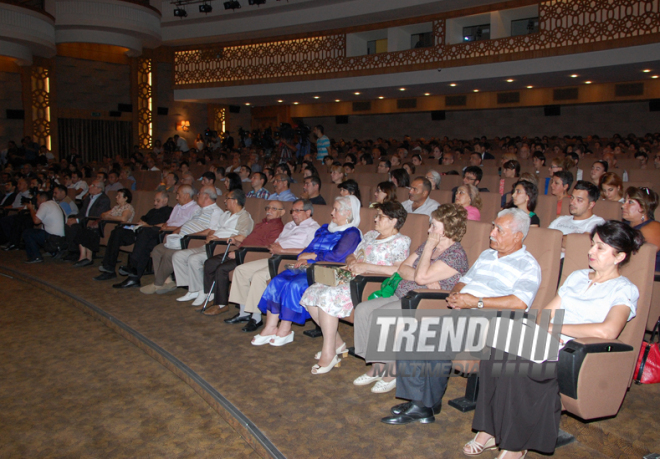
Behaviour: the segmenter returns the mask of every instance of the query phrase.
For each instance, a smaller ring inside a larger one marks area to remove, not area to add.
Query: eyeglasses
[[[277,208],[269,206],[266,206],[265,209],[267,211],[271,210],[280,211],[285,210],[282,208]]]
[[[226,197],[225,196],[224,201],[233,200],[237,200],[236,198],[230,197]]]
[[[384,218],[388,218],[386,219],[392,220],[392,218],[384,214],[376,214],[375,219],[382,220]]]
[[[290,209],[290,214],[298,213],[301,212],[305,212],[305,210],[303,209],[292,209],[291,211]]]

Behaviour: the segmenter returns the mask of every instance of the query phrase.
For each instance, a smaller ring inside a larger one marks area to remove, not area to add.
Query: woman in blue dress
[[[361,240],[361,234],[358,228],[360,221],[360,201],[353,195],[336,198],[333,207],[331,223],[322,225],[317,231],[313,240],[300,254],[294,268],[284,271],[272,279],[265,291],[258,306],[262,313],[267,314],[266,324],[262,332],[252,339],[252,345],[265,345],[282,346],[293,341],[294,333],[291,329],[291,322],[302,325],[310,316],[306,309],[300,305],[301,298],[308,286],[306,270],[299,270],[316,261],[337,262],[343,263],[349,255],[353,254]]]

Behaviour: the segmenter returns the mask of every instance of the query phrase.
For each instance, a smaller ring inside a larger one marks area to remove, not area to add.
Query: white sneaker
[[[183,296],[176,299],[176,301],[181,302],[191,301],[192,300],[197,298],[199,294],[198,292],[188,292]]]
[[[374,393],[386,393],[396,388],[396,379],[391,380],[393,381],[387,382],[380,380],[372,387],[371,392]]]
[[[202,292],[196,297],[196,298],[194,302],[193,301],[192,306],[201,306],[206,300],[207,295]],[[211,304],[214,299],[214,293],[211,293],[209,299],[209,304]]]

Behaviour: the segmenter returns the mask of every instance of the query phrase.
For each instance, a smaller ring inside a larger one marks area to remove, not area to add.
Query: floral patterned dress
[[[110,215],[114,217],[119,217],[123,215],[124,211],[129,210],[132,212],[130,214],[126,221],[131,223],[135,215],[135,210],[131,204],[125,203],[127,204],[121,205],[123,206],[118,205],[114,206],[110,211]]]
[[[374,230],[365,234],[362,241],[355,251],[354,254],[358,262],[366,263],[383,266],[391,266],[404,260],[409,256],[410,238],[399,233],[382,240],[377,239],[379,233]],[[307,308],[317,306],[329,315],[340,318],[349,317],[353,308],[349,285],[345,284],[333,287],[315,283],[306,290],[299,304]]]

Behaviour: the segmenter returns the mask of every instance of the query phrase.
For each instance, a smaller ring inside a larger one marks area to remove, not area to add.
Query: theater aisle
[[[258,457],[255,452],[193,389],[138,348],[95,319],[57,297],[19,280],[0,276],[0,291],[2,295],[0,310],[0,375],[0,457],[224,457]]]

